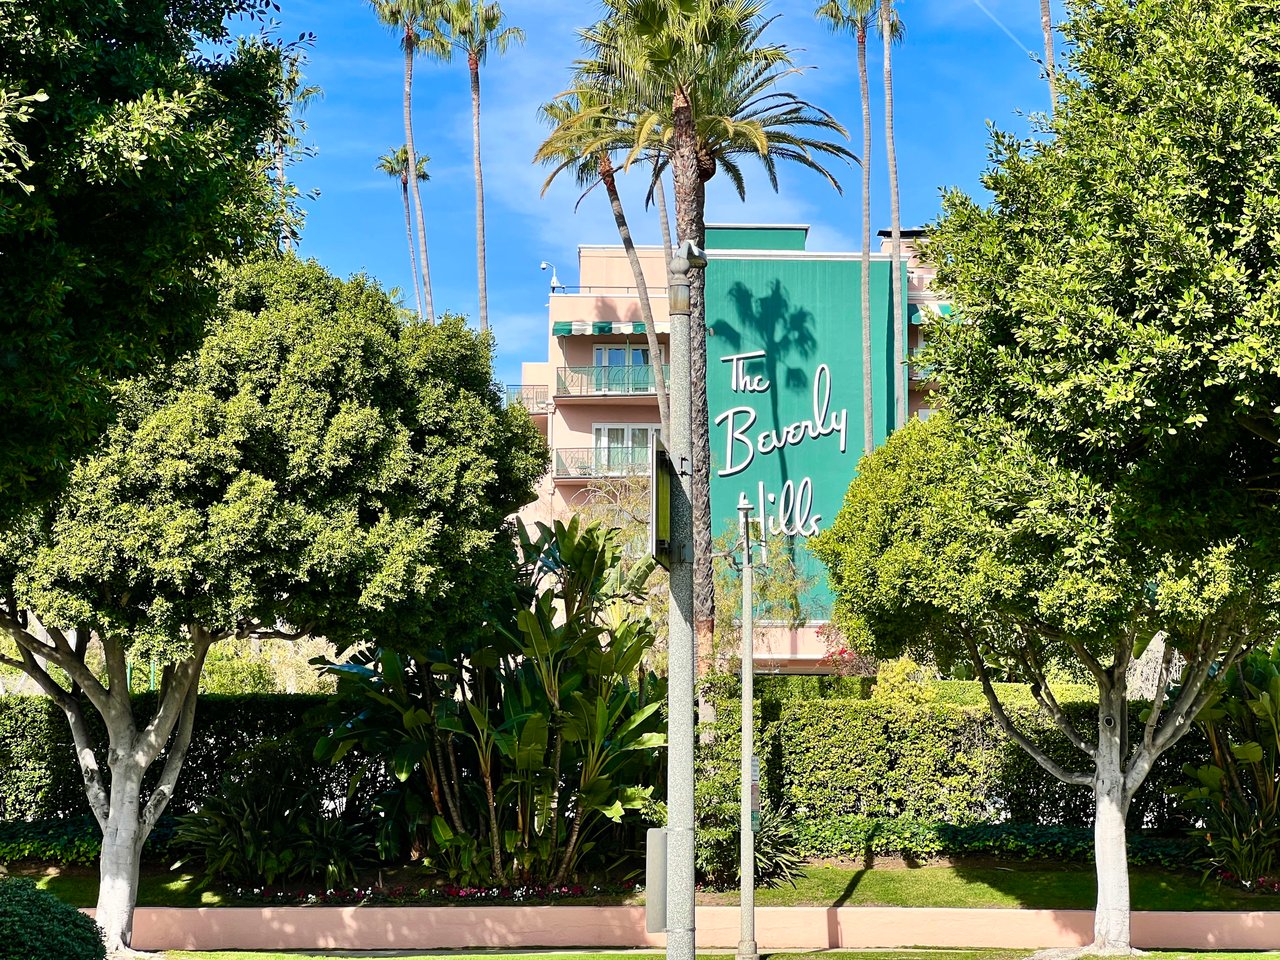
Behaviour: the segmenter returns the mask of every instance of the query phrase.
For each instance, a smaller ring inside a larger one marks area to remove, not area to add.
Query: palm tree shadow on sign
[[[771,423],[757,426],[776,430],[779,425],[779,390],[800,393],[810,388],[809,370],[794,361],[808,361],[817,353],[818,341],[813,331],[814,315],[808,308],[793,306],[780,280],[770,281],[768,293],[759,297],[745,283],[738,281],[731,286],[727,295],[736,313],[736,323],[721,319],[716,320],[713,327],[715,336],[724,338],[735,353],[763,348],[766,356],[747,365],[747,372],[752,375],[762,375],[770,385],[767,393]],[[786,447],[776,450],[782,484],[790,479]]]

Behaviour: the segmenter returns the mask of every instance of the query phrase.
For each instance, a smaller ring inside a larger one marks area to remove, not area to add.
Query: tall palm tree
[[[424,319],[422,293],[414,248],[414,239],[411,219],[409,182],[410,183],[408,151],[406,145],[380,157],[375,168],[400,181],[404,209],[407,240],[417,304],[418,320]],[[424,181],[430,179],[426,168],[430,157],[418,156],[416,160],[415,180]]]
[[[407,155],[407,169],[417,170],[417,155],[414,142],[412,118],[412,92],[414,60],[424,42],[424,20],[428,5],[422,0],[368,0],[380,20],[399,36],[404,58],[403,116],[405,128],[405,147]],[[410,180],[411,193],[416,213],[419,254],[423,294],[427,323],[435,322],[424,216],[417,178],[413,176]]]
[[[861,164],[862,182],[862,241],[860,281],[863,394],[863,455],[871,452],[874,447],[874,404],[872,374],[873,362],[871,335],[870,276],[871,264],[871,228],[870,191],[872,131],[867,63],[867,37],[872,25],[878,21],[878,0],[830,0],[817,9],[816,16],[827,23],[833,32],[852,32],[856,42],[863,139]]]
[[[270,145],[273,156],[275,188],[281,214],[281,243],[285,250],[291,250],[296,240],[302,217],[293,205],[298,197],[298,191],[289,184],[285,168],[300,157],[314,156],[314,148],[302,145],[302,136],[308,125],[301,116],[315,99],[323,99],[323,90],[317,85],[305,84],[302,69],[307,61],[306,50],[300,45],[292,45],[282,51],[281,66],[277,96],[280,109],[277,121],[270,135]]]
[[[488,330],[487,284],[484,199],[481,153],[480,120],[480,68],[492,48],[500,55],[513,45],[523,44],[526,36],[521,28],[507,25],[500,3],[480,0],[445,0],[433,7],[436,17],[431,27],[440,41],[429,48],[429,52],[447,62],[454,50],[466,56],[469,71],[472,103],[473,159],[476,194],[476,231],[479,310],[481,329]]]
[[[893,111],[892,44],[901,41],[904,34],[902,22],[892,0],[880,0],[878,21],[883,47],[883,74],[884,78],[886,159],[888,167],[890,199],[893,306],[893,354],[895,427],[904,425],[907,417],[906,362],[903,326],[906,312],[901,257],[901,222]]]
[[[1054,42],[1050,0],[1040,0],[1041,22],[1045,51],[1045,68],[1051,96],[1050,114],[1051,116],[1056,106],[1056,84],[1054,54]]]
[[[648,288],[617,187],[613,154],[628,147],[634,138],[624,112],[608,101],[608,92],[583,80],[575,92],[544,105],[541,116],[555,127],[535,156],[535,162],[556,165],[543,185],[544,194],[556,177],[567,170],[572,172],[578,185],[588,191],[598,184],[604,186],[636,285],[654,379],[663,437],[670,438],[671,432],[667,389]]]
[[[678,239],[705,245],[705,185],[722,167],[741,193],[744,188],[736,157],[750,153],[763,163],[776,189],[775,157],[801,161],[836,182],[813,157],[813,152],[840,153],[844,148],[793,133],[789,128],[811,126],[843,131],[830,117],[790,94],[769,92],[773,84],[794,71],[788,47],[761,41],[761,35],[771,21],[763,16],[764,0],[605,0],[606,18],[582,34],[590,55],[579,66],[584,77],[610,76],[626,94],[636,115],[636,140],[627,164],[642,156],[659,140],[673,173]],[[701,269],[690,270],[693,491],[694,534],[695,628],[703,655],[711,649],[714,626],[714,585],[710,499],[710,444],[706,388],[705,275]]]

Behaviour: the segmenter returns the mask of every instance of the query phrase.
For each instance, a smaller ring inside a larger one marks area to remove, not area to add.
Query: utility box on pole
[[[669,571],[671,563],[671,494],[673,485],[674,469],[670,455],[660,439],[655,437],[650,453],[650,496],[649,551],[657,564]]]
[[[646,933],[666,933],[667,881],[667,840],[665,828],[657,827],[646,830],[645,864],[646,868],[645,885],[645,901]]]

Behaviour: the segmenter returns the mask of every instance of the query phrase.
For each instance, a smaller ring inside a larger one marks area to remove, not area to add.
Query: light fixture
[[[541,271],[551,270],[550,287],[553,294],[558,287],[563,288],[558,279],[555,266],[547,261],[543,260],[540,264]]]

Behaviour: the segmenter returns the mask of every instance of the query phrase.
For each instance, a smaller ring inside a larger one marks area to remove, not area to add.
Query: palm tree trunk
[[[857,30],[857,53],[863,127],[862,186],[862,228],[861,291],[862,330],[864,455],[872,452],[875,442],[873,380],[872,374],[873,358],[871,335],[871,308],[870,304],[871,236],[870,190],[872,135],[868,78],[866,62],[866,30],[864,25]]]
[[[694,624],[700,671],[708,662],[712,652],[714,625],[714,581],[709,488],[710,474],[710,447],[706,383],[705,271],[699,268],[689,270],[690,296],[690,378],[692,382],[691,450],[693,463],[692,504],[694,535]],[[705,189],[698,162],[696,136],[690,102],[681,90],[673,98],[673,171],[678,241],[690,240],[701,248],[705,241],[704,205]]]
[[[610,202],[616,225],[631,267],[636,285],[654,379],[663,438],[671,439],[671,427],[666,384],[647,285],[617,188],[614,169],[608,154],[603,153],[599,163],[600,175]]]
[[[1052,115],[1056,106],[1056,80],[1055,75],[1053,30],[1050,4],[1050,0],[1040,0],[1041,16],[1041,23],[1044,40],[1045,60],[1044,64],[1051,97],[1050,110],[1050,115]]]
[[[402,176],[402,196],[404,207],[406,231],[411,267],[411,272],[414,284],[417,306],[418,321],[424,320],[422,292],[414,248],[414,241],[411,217],[411,208],[409,195],[408,176]]]
[[[673,255],[672,239],[664,183],[659,167],[659,158],[656,152],[653,157],[654,170],[653,183],[653,189],[654,201],[658,208],[664,254],[664,268],[669,265]]]
[[[416,214],[423,293],[427,323],[434,323],[435,318],[430,280],[425,225],[418,181],[416,176],[417,162],[413,136],[411,103],[412,93],[413,62],[415,51],[415,38],[412,28],[406,24],[404,42],[405,51],[404,86],[404,117],[406,140],[407,162]]]
[[[887,19],[893,15],[892,0],[882,0],[881,15],[886,18],[881,30],[883,40],[885,105],[886,150],[889,178],[891,217],[891,240],[893,299],[893,366],[895,417],[895,428],[905,424],[907,415],[907,400],[905,387],[906,361],[904,345],[904,332],[905,308],[901,262],[901,231],[898,178],[893,123],[893,87],[891,57],[892,35]]]
[[[474,157],[473,161],[476,190],[476,234],[479,313],[481,331],[489,330],[488,321],[484,198],[481,158],[480,123],[480,82],[478,57],[472,52],[468,56],[471,85]]]
[[[286,191],[287,184],[286,169],[286,152],[284,144],[281,140],[275,146],[276,179],[280,205],[281,217],[281,237],[284,249],[288,251],[292,250],[292,239],[290,227],[288,221],[288,205]]]

